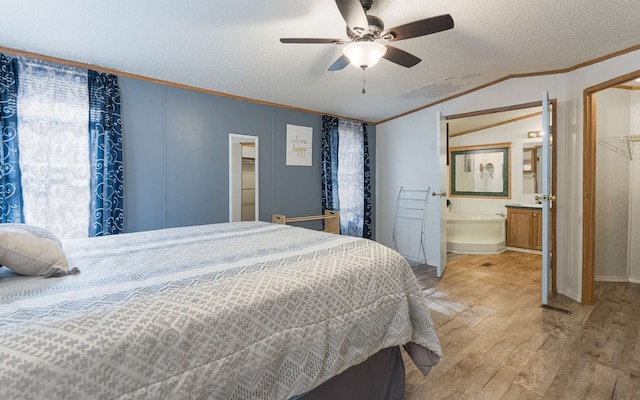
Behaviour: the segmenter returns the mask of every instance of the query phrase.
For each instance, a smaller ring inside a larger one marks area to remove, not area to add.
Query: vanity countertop
[[[532,209],[540,209],[542,208],[542,204],[525,203],[521,203],[519,204],[509,204],[505,205],[505,207],[509,208],[513,208]]]

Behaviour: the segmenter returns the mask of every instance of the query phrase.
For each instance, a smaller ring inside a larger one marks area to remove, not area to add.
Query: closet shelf
[[[630,160],[634,159],[633,158],[632,143],[640,143],[640,135],[627,135],[625,136],[620,136],[602,137],[597,139],[597,143],[605,147]]]

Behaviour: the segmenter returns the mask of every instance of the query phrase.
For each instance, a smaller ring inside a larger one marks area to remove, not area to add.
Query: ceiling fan
[[[346,67],[349,63],[363,70],[376,64],[381,57],[402,66],[410,68],[419,63],[421,59],[401,49],[377,42],[383,40],[389,42],[413,38],[448,30],[454,28],[454,22],[451,15],[447,14],[416,21],[385,30],[383,21],[378,17],[367,14],[373,4],[374,0],[335,0],[338,8],[347,25],[346,32],[350,40],[317,38],[280,38],[281,43],[308,44],[347,44],[343,50],[343,54],[329,67],[328,71],[338,71]]]

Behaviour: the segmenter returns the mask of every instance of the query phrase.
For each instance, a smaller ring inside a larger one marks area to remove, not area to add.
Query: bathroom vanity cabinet
[[[514,247],[535,250],[542,250],[542,211],[540,208],[520,206],[511,206],[507,205],[507,234],[506,245],[509,247]]]

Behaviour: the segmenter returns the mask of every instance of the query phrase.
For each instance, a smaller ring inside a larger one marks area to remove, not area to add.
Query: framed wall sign
[[[312,166],[312,128],[309,127],[287,124],[286,131],[286,165],[291,166]]]

